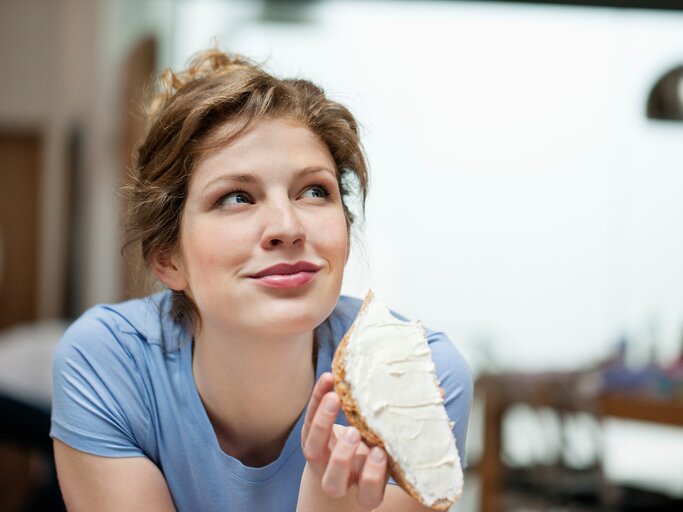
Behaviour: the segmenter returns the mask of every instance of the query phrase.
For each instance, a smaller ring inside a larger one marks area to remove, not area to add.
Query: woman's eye
[[[221,197],[218,202],[219,205],[246,204],[251,204],[252,200],[250,196],[246,193],[241,191],[236,191],[227,194]]]
[[[303,192],[302,197],[319,198],[326,198],[329,194],[328,190],[324,187],[320,185],[315,185],[310,187],[309,187]]]

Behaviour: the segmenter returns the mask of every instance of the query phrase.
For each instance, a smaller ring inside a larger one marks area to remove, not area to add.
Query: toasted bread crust
[[[369,291],[352,325],[342,339],[335,353],[332,364],[335,390],[339,398],[341,407],[347,419],[359,432],[364,442],[370,447],[377,446],[383,449],[385,448],[383,440],[367,424],[352,396],[350,385],[346,379],[345,357],[349,339],[356,327],[358,318],[372,300],[374,296],[373,292]],[[423,505],[428,506],[410,483],[406,480],[404,472],[398,463],[387,453],[388,461],[388,473],[398,484],[402,488],[415,499]],[[446,511],[454,504],[450,500],[442,499],[431,505],[431,509],[435,510]]]

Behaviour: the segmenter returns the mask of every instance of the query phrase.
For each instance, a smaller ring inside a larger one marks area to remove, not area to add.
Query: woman
[[[287,511],[424,510],[396,485],[387,484],[386,455],[380,448],[368,449],[340,411],[329,370],[334,350],[359,309],[360,301],[339,295],[349,248],[349,231],[353,219],[347,204],[350,180],[355,182],[361,199],[366,196],[367,174],[355,120],[346,108],[326,98],[320,89],[307,81],[277,79],[245,59],[211,50],[197,55],[185,72],[162,75],[163,90],[152,103],[151,127],[139,151],[128,193],[131,207],[128,228],[132,243],[137,243],[148,267],[167,289],[148,298],[90,309],[65,334],[56,353],[52,430],[60,485],[70,511]],[[430,343],[462,455],[471,398],[471,378],[465,362],[444,335],[429,332]]]

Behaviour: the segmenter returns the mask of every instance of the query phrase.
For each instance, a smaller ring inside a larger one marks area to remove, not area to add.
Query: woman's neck
[[[275,339],[260,339],[253,336],[223,334],[219,335],[208,328],[203,328],[196,337],[193,347],[193,373],[197,388],[222,449],[248,465],[260,466],[275,460],[283,447],[288,435],[306,404],[314,383],[315,371],[312,358],[314,338],[313,331]]]

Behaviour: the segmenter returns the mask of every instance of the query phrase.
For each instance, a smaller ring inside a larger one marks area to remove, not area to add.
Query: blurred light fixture
[[[661,77],[657,81],[650,91],[647,102],[647,117],[651,119],[678,121],[683,121],[683,65],[674,68],[667,72]]]
[[[262,7],[260,16],[260,20],[265,22],[288,23],[306,23],[311,21],[311,10],[313,6],[319,2],[319,0],[262,0]]]

